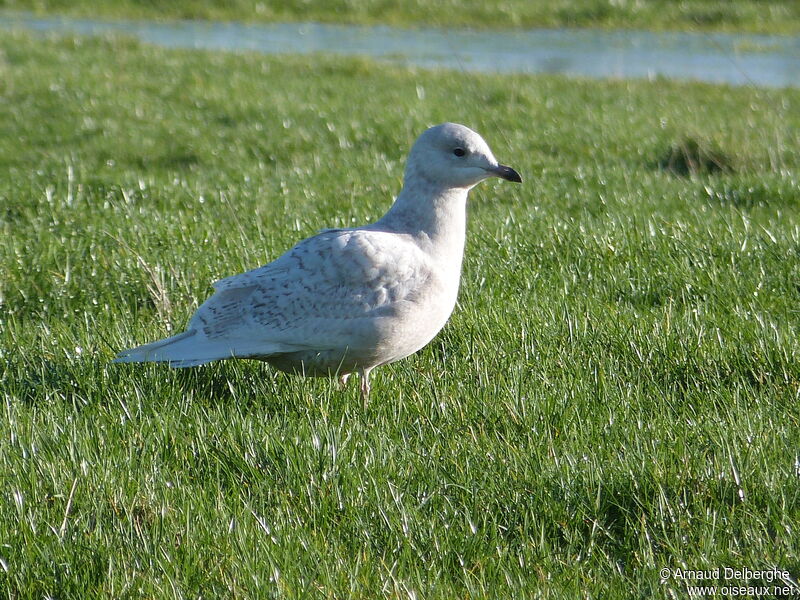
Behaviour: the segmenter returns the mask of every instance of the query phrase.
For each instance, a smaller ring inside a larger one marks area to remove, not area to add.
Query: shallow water
[[[167,23],[129,21],[113,22],[0,13],[0,28],[93,35],[113,33],[132,35],[143,41],[167,47],[302,54],[319,52],[372,57],[403,64],[500,73],[552,73],[599,78],[644,78],[662,77],[741,85],[780,87],[800,85],[800,37],[745,34],[580,30],[475,31],[463,30],[401,29],[388,27],[310,24],[252,24],[187,21]]]

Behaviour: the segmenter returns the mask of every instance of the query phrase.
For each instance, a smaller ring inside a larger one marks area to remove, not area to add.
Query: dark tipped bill
[[[492,173],[497,176],[506,180],[513,182],[522,183],[522,179],[518,172],[512,168],[508,166],[503,165],[499,165],[492,169]]]

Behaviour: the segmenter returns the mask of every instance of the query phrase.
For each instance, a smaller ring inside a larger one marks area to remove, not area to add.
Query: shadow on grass
[[[711,141],[692,136],[686,136],[678,141],[671,144],[657,160],[655,165],[662,171],[681,177],[692,177],[710,174],[735,174],[734,159],[719,148]]]
[[[301,412],[305,403],[298,401],[300,394],[292,392],[298,388],[287,381],[290,376],[275,372],[265,365],[238,365],[223,363],[188,369],[171,369],[165,365],[136,365],[114,364],[92,356],[84,358],[51,359],[39,357],[35,359],[11,358],[0,363],[0,381],[10,396],[26,404],[31,405],[57,400],[77,407],[126,401],[132,395],[140,396],[145,402],[155,404],[186,399],[197,405],[234,405],[241,410],[253,410],[265,415],[274,412]]]

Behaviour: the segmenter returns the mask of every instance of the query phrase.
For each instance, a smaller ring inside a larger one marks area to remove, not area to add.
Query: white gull
[[[266,360],[280,370],[310,376],[339,375],[344,383],[352,372],[359,372],[363,399],[369,395],[369,374],[373,368],[402,359],[426,346],[443,327],[455,307],[465,240],[467,195],[470,189],[483,180],[493,176],[520,183],[522,179],[514,169],[499,164],[481,136],[463,125],[445,123],[426,130],[412,147],[405,170],[403,188],[389,211],[375,223],[356,228],[325,230],[301,242],[268,265],[214,282],[215,292],[196,312],[183,333],[118,353],[114,362],[166,362],[172,367],[192,367],[220,359],[243,358]]]

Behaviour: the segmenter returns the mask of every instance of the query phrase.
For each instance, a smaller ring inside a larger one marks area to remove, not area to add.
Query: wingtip
[[[109,363],[122,363],[131,362],[131,355],[126,352],[119,352]]]

